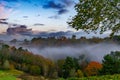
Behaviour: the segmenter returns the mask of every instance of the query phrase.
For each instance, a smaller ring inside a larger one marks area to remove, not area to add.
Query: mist
[[[120,51],[120,45],[116,43],[108,42],[102,42],[98,44],[93,43],[95,44],[86,43],[88,44],[81,44],[75,45],[73,44],[72,46],[68,45],[66,46],[62,45],[64,46],[60,46],[54,47],[56,46],[47,47],[49,46],[41,47],[37,47],[39,46],[34,47],[31,45],[26,45],[28,46],[24,45],[12,44],[10,45],[15,46],[18,47],[16,48],[23,47],[23,49],[26,49],[31,52],[35,54],[37,54],[41,55],[45,57],[53,60],[64,59],[68,56],[72,57],[76,57],[77,58],[82,55],[85,55],[85,57],[83,58],[88,59],[91,61],[97,61],[101,62],[103,58],[106,54],[108,54],[112,51]]]
[[[103,58],[104,55],[108,54],[112,51],[119,51],[120,49],[120,45],[116,44],[102,43],[98,44],[88,45],[90,44],[82,45],[81,44],[78,46],[74,46],[73,44],[73,46],[57,47],[48,47],[40,49],[35,48],[31,48],[27,50],[34,52],[33,53],[39,54],[45,57],[52,59],[59,59],[64,58],[68,56],[79,58],[78,57],[83,54],[87,57],[85,58],[88,59],[88,58],[92,61],[97,61],[101,62]]]

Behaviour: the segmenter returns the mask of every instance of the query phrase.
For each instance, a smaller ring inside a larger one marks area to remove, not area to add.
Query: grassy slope
[[[17,80],[18,78],[17,77],[21,75],[22,73],[23,75],[23,72],[16,70],[12,70],[6,71],[0,70],[0,80]]]
[[[114,75],[110,75],[98,76],[87,77],[79,78],[75,78],[63,79],[57,79],[60,80],[120,80],[120,74],[116,74]]]
[[[62,79],[53,79],[56,80],[120,80],[120,74],[114,74],[116,75],[110,75],[98,76],[86,77],[80,78],[76,78]],[[16,70],[12,70],[6,71],[0,70],[0,80],[21,80],[23,79],[18,79],[17,77],[24,74],[23,72]],[[35,79],[40,80],[45,80],[45,78],[43,77],[37,77],[28,75],[24,77],[28,78],[25,80],[37,80]]]
[[[7,70],[5,71],[5,70],[0,70],[0,80],[46,80],[45,77],[42,76],[33,76],[33,75],[30,75],[23,72],[21,71],[18,71],[18,70]],[[18,78],[19,76],[20,78]],[[20,76],[21,76],[21,77]],[[21,79],[22,78],[22,79]],[[49,80],[49,79],[48,79]]]

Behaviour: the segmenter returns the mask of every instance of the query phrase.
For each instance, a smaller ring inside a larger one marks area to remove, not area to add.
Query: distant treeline
[[[112,37],[113,38],[109,37],[103,38],[96,37],[90,38],[82,37],[78,39],[77,40],[75,35],[73,35],[72,38],[68,38],[64,36],[58,38],[54,37],[42,38],[43,37],[34,38],[30,40],[24,39],[23,44],[23,45],[27,44],[25,45],[29,44],[35,46],[40,46],[38,47],[42,46],[40,47],[49,46],[60,46],[71,45],[86,44],[91,44],[105,42],[103,43],[109,42],[116,43],[120,43],[120,36],[117,35]],[[15,43],[19,40],[14,39],[9,42]]]

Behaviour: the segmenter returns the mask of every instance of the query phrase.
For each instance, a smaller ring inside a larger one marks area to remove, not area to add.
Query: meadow
[[[36,80],[37,79],[37,80],[46,80],[44,77],[39,77],[37,76],[37,77],[35,76],[26,75],[26,76],[24,76],[24,79],[18,77],[24,74],[22,71],[18,71],[18,70],[0,70],[0,80]],[[69,79],[59,78],[59,79],[54,79],[54,80],[119,80],[120,79],[120,74],[114,74],[114,75],[103,75],[103,76],[90,76],[90,77],[82,77],[82,78],[76,78],[76,77],[73,77],[73,78],[68,78]],[[47,80],[49,80],[48,78]],[[51,80],[51,79],[50,80]]]
[[[56,80],[120,80],[120,74],[115,74],[113,75],[109,75],[97,76],[93,76],[80,78],[72,78],[65,79],[61,78]]]
[[[21,79],[17,77],[19,76],[24,73],[22,71],[14,70],[0,70],[0,80],[21,80]]]

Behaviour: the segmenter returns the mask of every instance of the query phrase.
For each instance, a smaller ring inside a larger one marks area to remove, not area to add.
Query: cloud
[[[1,3],[0,5],[0,13],[1,13],[4,11],[4,7]]]
[[[0,24],[6,24],[7,26],[8,22],[1,22],[0,20]]]
[[[70,6],[74,4],[74,1],[72,0],[60,0],[61,2],[67,6]]]
[[[10,2],[17,2],[21,1],[31,3],[31,0],[3,0],[1,1]]]
[[[66,13],[69,12],[68,7],[72,6],[74,2],[71,0],[61,0],[57,1],[53,0],[51,1],[47,1],[46,4],[43,5],[43,8],[46,9],[56,9],[57,11],[57,15],[61,15]]]
[[[8,18],[4,19],[0,19],[0,21],[6,21],[7,19]]]
[[[53,19],[57,19],[61,18],[57,15],[52,16],[48,17],[48,18]]]
[[[31,3],[31,0],[22,0],[20,1]]]
[[[44,26],[46,24],[36,23],[32,26]]]
[[[28,18],[28,16],[23,16],[23,18]]]
[[[15,26],[13,27],[9,27],[6,31],[7,34],[12,35],[21,34],[19,35],[31,36],[32,34],[32,29],[27,29],[27,26],[25,25],[14,24],[11,26]]]
[[[6,22],[7,18],[6,19],[4,18],[2,19],[0,19],[0,24],[4,24],[8,25],[8,22]]]
[[[58,13],[59,15],[69,12],[67,9],[62,9],[58,11]]]
[[[14,10],[11,8],[6,8],[5,4],[4,6],[3,3],[0,3],[0,19],[4,19],[8,18],[9,14]]]
[[[2,1],[9,2],[18,2],[20,0],[4,0]]]
[[[41,14],[36,15],[39,17],[40,15]]]
[[[61,9],[65,7],[64,5],[59,3],[55,3],[55,1],[48,1],[47,4],[43,5],[43,8],[47,9],[51,8],[56,9]]]

